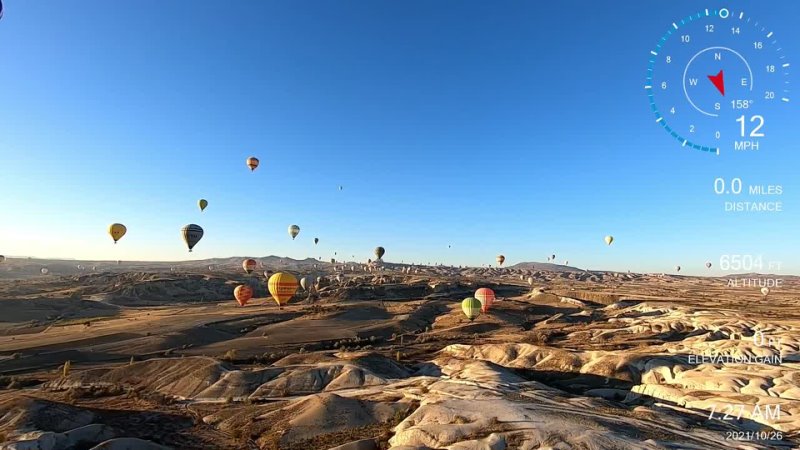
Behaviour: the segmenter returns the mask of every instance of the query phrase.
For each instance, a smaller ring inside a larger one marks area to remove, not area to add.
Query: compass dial
[[[744,11],[722,8],[704,10],[672,23],[651,52],[645,86],[656,122],[682,146],[719,155],[725,152],[765,151],[768,147],[770,117],[781,114],[790,100],[790,64],[772,29],[748,16]]]

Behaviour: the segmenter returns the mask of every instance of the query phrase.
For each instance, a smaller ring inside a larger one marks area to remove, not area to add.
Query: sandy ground
[[[800,278],[782,277],[784,286],[763,296],[756,287],[728,287],[726,279],[654,274],[592,272],[541,263],[505,269],[389,266],[369,271],[354,262],[337,267],[311,260],[297,261],[274,258],[263,260],[264,268],[324,278],[313,295],[301,290],[283,310],[267,297],[263,275],[243,274],[236,259],[180,264],[6,260],[0,273],[0,449],[284,449],[393,450],[602,449],[796,449],[800,437]],[[459,302],[480,287],[492,287],[499,297],[490,312],[471,322],[462,315]],[[241,308],[232,299],[232,289],[238,282],[253,285],[257,297]],[[44,265],[51,270],[47,277],[38,272]]]

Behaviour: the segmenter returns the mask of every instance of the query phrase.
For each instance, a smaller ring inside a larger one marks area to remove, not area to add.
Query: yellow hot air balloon
[[[292,237],[293,241],[299,233],[300,231],[300,227],[296,225],[292,225],[288,227],[288,231],[289,235]]]
[[[462,310],[468,319],[472,321],[480,315],[482,306],[481,302],[477,299],[473,297],[468,297],[462,301]]]
[[[198,205],[201,211],[202,212],[208,205],[208,201],[204,199],[200,199],[198,202]]]
[[[122,238],[126,234],[127,228],[122,224],[118,223],[114,223],[109,226],[108,231],[109,234],[112,238],[115,244],[116,244],[118,240]]]
[[[242,266],[245,271],[245,272],[249,274],[253,272],[257,265],[257,263],[255,259],[245,259],[242,264]]]
[[[284,272],[280,272],[271,276],[268,281],[268,290],[280,307],[286,304],[292,298],[298,287],[298,281],[292,274]]]
[[[607,245],[612,245],[610,244],[614,241],[614,237],[609,235],[607,237],[606,235],[604,239]]]
[[[249,168],[253,171],[258,167],[259,163],[259,162],[258,158],[252,156],[247,159],[246,163]]]

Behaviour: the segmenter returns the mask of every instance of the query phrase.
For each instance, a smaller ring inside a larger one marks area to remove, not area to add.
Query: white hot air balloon
[[[761,290],[762,295],[765,297],[770,293],[770,289],[767,287],[762,287]]]

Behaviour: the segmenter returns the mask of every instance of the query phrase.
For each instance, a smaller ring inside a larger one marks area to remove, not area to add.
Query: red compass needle
[[[725,94],[724,79],[724,75],[723,70],[720,70],[717,75],[708,75],[708,78],[724,97]]]

